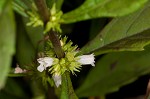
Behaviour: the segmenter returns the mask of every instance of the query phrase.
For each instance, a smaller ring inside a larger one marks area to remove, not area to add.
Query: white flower
[[[93,66],[95,66],[94,62],[95,63],[94,59],[95,59],[93,54],[89,54],[91,55],[84,55],[77,57],[79,58],[78,62],[82,65],[87,65],[91,64]]]
[[[46,71],[46,68],[51,66],[53,63],[53,59],[49,57],[43,57],[45,58],[40,58],[36,60],[41,64],[37,67],[37,69],[40,73],[41,72],[45,69]]]
[[[61,75],[55,74],[52,76],[56,86],[59,87],[60,84],[61,86]]]

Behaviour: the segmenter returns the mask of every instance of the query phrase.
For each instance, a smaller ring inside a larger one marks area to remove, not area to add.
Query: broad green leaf
[[[122,39],[115,42],[107,45],[99,49],[94,51],[95,55],[98,55],[110,52],[123,51],[142,51],[144,50],[144,46],[148,45],[149,43],[150,45],[150,29],[146,30],[140,33],[133,36],[131,36],[127,38]]]
[[[64,19],[64,23],[69,23],[85,20],[94,18],[103,17],[113,17],[122,16],[126,15],[135,11],[144,5],[148,0],[86,0],[80,7],[74,10],[63,15],[62,18]]]
[[[103,18],[99,18],[97,19],[93,19],[91,23],[90,31],[89,35],[90,39],[93,39],[99,32],[100,31],[103,29],[106,24],[107,20],[108,19]]]
[[[11,5],[11,1],[9,0],[10,1],[6,3],[5,7],[0,15],[0,57],[1,55],[0,60],[0,74],[1,72],[0,77],[0,89],[4,86],[8,73],[9,72],[12,59],[12,57],[15,52],[15,26],[14,17]]]
[[[16,51],[17,49],[16,53],[17,51],[16,55],[17,61],[19,64],[19,65],[23,66],[24,65],[28,65],[32,63],[35,58],[35,51],[36,51],[29,37],[28,36],[27,32],[26,31],[22,20],[21,17],[16,18],[20,20],[16,22],[18,22],[17,25],[17,45],[16,43],[17,48]]]
[[[9,0],[0,0],[0,15],[2,13],[4,6]]]
[[[93,52],[97,55],[111,51],[122,51],[127,50],[134,51],[143,50],[145,45],[149,44],[150,38],[150,33],[148,30],[150,27],[150,13],[149,15],[150,9],[150,1],[144,8],[137,12],[130,15],[124,17],[118,18],[113,19],[93,40],[88,43],[81,49],[81,53],[83,54]]]
[[[139,76],[150,73],[150,60],[149,62],[150,56],[150,45],[149,48],[147,50],[138,52],[123,52],[113,53],[106,55],[101,59],[97,61],[96,65],[88,75],[85,81],[81,86],[80,88],[76,90],[77,95],[81,97],[94,96],[98,96],[105,95],[108,93],[116,91],[122,86],[130,83],[136,80]]]

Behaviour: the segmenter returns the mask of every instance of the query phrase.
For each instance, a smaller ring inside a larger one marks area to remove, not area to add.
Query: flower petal
[[[94,59],[95,59],[93,54],[89,54],[91,55],[85,55],[79,56],[79,58],[78,62],[82,64],[83,65],[87,65],[91,64],[93,66],[95,66],[94,62],[95,63]]]
[[[45,63],[45,67],[50,67],[53,63],[53,59],[49,57],[44,57],[44,59],[43,59],[46,64]]]
[[[40,58],[36,60],[40,63],[40,64],[44,62],[43,58]]]
[[[61,75],[54,74],[53,76],[52,76],[56,86],[59,87],[60,84],[61,86]]]
[[[44,70],[44,66],[42,64],[38,66],[37,69],[40,73],[41,72]]]
[[[15,69],[14,73],[23,73],[23,70],[21,68],[17,66]]]
[[[53,63],[53,58],[47,57],[43,57],[45,58],[41,58],[37,59],[38,63],[40,63],[40,66],[37,67],[37,70],[41,72],[45,69],[46,71],[46,68],[51,66]]]

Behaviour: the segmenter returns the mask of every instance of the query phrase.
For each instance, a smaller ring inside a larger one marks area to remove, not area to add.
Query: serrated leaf
[[[85,20],[94,18],[103,17],[113,17],[122,16],[126,15],[135,11],[144,5],[148,0],[131,0],[133,1],[129,0],[86,0],[80,7],[74,10],[63,15],[62,18],[64,19],[64,23],[69,23]]]
[[[97,55],[108,52],[115,51],[126,51],[124,50],[134,51],[143,50],[143,47],[148,44],[149,44],[150,38],[150,33],[148,30],[150,27],[150,13],[149,15],[150,9],[150,3],[145,7],[139,11],[130,15],[124,17],[118,18],[113,19],[103,30],[103,31],[98,34],[93,40],[88,43],[81,49],[81,53],[83,54],[93,52]]]
[[[0,77],[0,89],[4,86],[8,73],[10,68],[12,57],[15,52],[15,24],[14,17],[11,5],[11,0],[9,0],[5,6],[5,7],[0,15],[0,57],[1,55],[0,60],[0,74],[1,72]]]
[[[95,96],[99,96],[104,95],[108,93],[116,91],[122,86],[130,83],[136,80],[139,76],[150,73],[150,68],[149,70],[150,64],[150,60],[149,62],[150,54],[150,46],[147,50],[140,52],[123,52],[113,53],[106,55],[101,59],[97,61],[96,65],[93,69],[88,75],[85,81],[81,86],[80,88],[76,90],[77,95],[81,97]]]

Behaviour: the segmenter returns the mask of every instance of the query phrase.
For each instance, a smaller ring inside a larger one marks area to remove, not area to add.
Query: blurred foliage
[[[31,64],[35,58],[35,54],[36,50],[31,42],[31,41],[26,31],[25,27],[21,18],[17,17],[17,19],[21,20],[19,22],[18,20],[17,27],[17,35],[16,46],[16,50],[17,54],[16,52],[16,57],[17,61],[20,66]]]
[[[1,14],[5,6],[6,3],[7,5],[8,0],[1,0],[0,3],[0,14]]]
[[[1,34],[0,39],[0,47],[1,45],[0,50],[0,71],[1,69],[0,74],[1,72],[0,79],[0,89],[4,86],[7,76],[9,72],[11,63],[12,61],[12,57],[15,52],[15,24],[14,17],[12,9],[11,2],[12,1],[8,0],[6,3],[5,7],[3,9],[2,13],[0,15],[0,36]]]
[[[21,85],[21,84],[18,83],[16,79],[15,80],[11,78],[9,78],[6,84],[6,87],[1,91],[0,96],[1,99],[27,99],[28,97],[26,93],[25,94],[25,89],[24,91]]]

